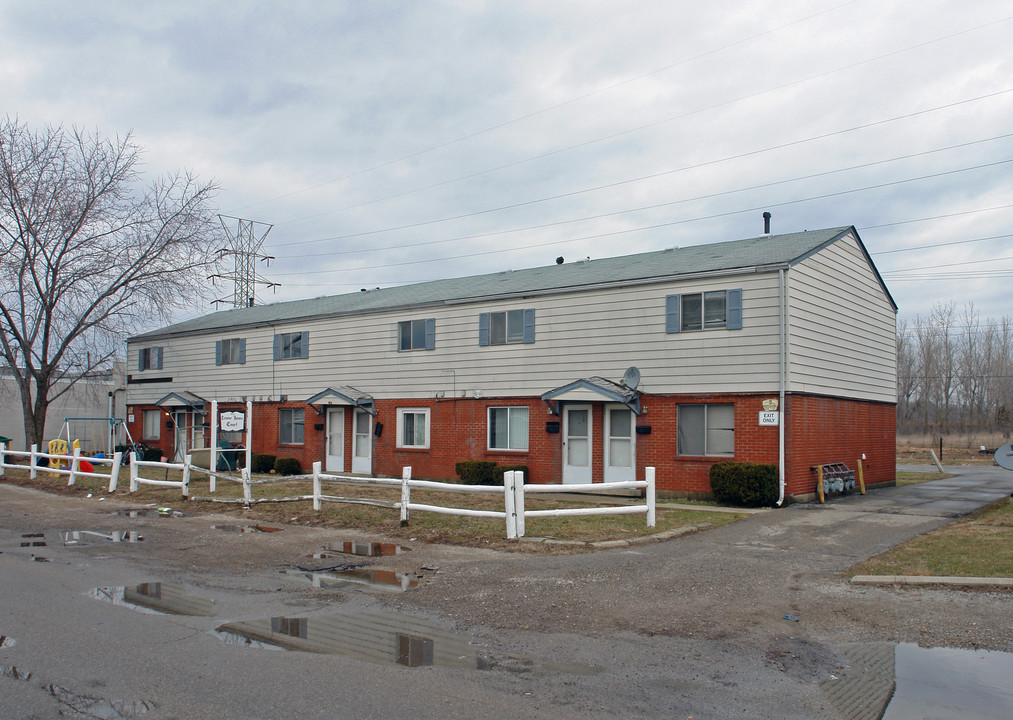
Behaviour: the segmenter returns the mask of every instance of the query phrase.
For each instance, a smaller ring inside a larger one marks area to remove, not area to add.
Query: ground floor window
[[[498,450],[528,450],[528,417],[529,413],[527,407],[489,407],[488,412],[488,448]]]
[[[709,455],[734,456],[734,404],[690,404],[678,406],[677,431],[678,455]]]
[[[279,410],[279,443],[284,444],[304,444],[304,409],[300,408],[283,408]]]
[[[142,439],[147,440],[159,440],[161,431],[160,426],[162,415],[161,410],[143,410],[143,424]]]
[[[398,408],[397,413],[397,448],[413,448],[424,449],[430,446],[429,416],[429,408]]]

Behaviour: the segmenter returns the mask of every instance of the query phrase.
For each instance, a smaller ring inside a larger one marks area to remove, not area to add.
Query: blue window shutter
[[[246,338],[239,339],[239,364],[244,364],[246,357]]]
[[[490,343],[490,313],[480,313],[479,318],[479,346],[488,346]]]
[[[282,359],[282,339],[280,334],[275,334],[273,341],[273,360],[278,361]]]
[[[535,343],[535,309],[525,309],[523,312],[523,343]]]
[[[218,340],[215,344],[215,365],[222,365],[222,341]]]
[[[727,314],[726,323],[726,328],[730,330],[737,330],[742,328],[742,289],[733,289],[727,291],[727,301],[726,310]]]
[[[144,349],[139,349],[138,354],[138,365],[137,367],[138,371],[142,371],[146,369],[144,365]]]
[[[301,331],[301,351],[300,358],[309,358],[309,336],[308,331]]]
[[[161,370],[163,366],[163,348],[158,346],[155,350],[156,357],[155,360],[155,368]]]
[[[666,296],[666,333],[676,333],[680,332],[680,308],[681,296],[677,294]]]
[[[435,350],[435,318],[429,318],[425,320],[425,350]]]

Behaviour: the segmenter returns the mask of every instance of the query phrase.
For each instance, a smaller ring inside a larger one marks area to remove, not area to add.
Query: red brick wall
[[[862,463],[865,484],[894,483],[896,478],[896,407],[889,404],[846,400],[816,396],[797,395],[788,397],[788,419],[790,430],[786,443],[786,497],[793,495],[809,496],[816,492],[816,473],[813,466],[841,461],[857,472],[858,460],[865,454],[865,459]]]
[[[527,465],[529,482],[550,483],[560,481],[562,464],[561,433],[547,433],[546,422],[559,422],[562,418],[548,414],[547,404],[536,398],[377,400],[375,422],[384,425],[378,438],[374,432],[372,465],[374,474],[400,476],[403,466],[412,466],[414,478],[456,479],[455,463],[464,460],[489,460],[501,465]],[[762,402],[776,395],[713,394],[688,396],[642,396],[643,414],[635,419],[637,426],[650,426],[650,434],[636,434],[637,478],[643,478],[646,466],[656,467],[657,490],[667,493],[686,494],[710,493],[709,470],[712,463],[725,460],[778,464],[778,427],[758,425]],[[864,476],[867,484],[891,482],[895,479],[895,406],[886,404],[802,395],[788,395],[783,419],[787,424],[786,455],[786,495],[810,496],[815,490],[815,465],[842,461],[854,469],[864,452]],[[298,459],[305,473],[325,457],[325,417],[298,402],[253,404],[254,451]],[[676,440],[678,405],[690,403],[733,403],[735,407],[735,453],[733,457],[679,457]],[[487,450],[487,407],[522,406],[529,407],[529,449],[525,452]],[[430,408],[430,448],[420,450],[397,448],[397,408]],[[279,446],[279,409],[305,407],[304,444]],[[592,476],[595,483],[603,479],[604,403],[594,403],[592,416],[594,439]],[[353,413],[345,409],[345,466],[350,468]],[[133,437],[141,437],[141,406],[134,407]],[[172,431],[163,427],[160,446],[168,453],[172,447]],[[220,411],[245,408],[222,405]]]

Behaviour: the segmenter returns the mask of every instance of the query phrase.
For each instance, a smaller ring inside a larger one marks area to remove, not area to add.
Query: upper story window
[[[140,348],[139,355],[138,370],[141,371],[152,369],[162,369],[163,347]]]
[[[398,349],[402,351],[417,350],[435,350],[435,318],[413,320],[398,322],[398,336],[399,340]]]
[[[273,354],[274,360],[282,360],[300,358],[308,358],[309,341],[308,332],[302,331],[300,332],[295,332],[276,334],[274,338]]]
[[[497,312],[481,313],[479,317],[479,342],[480,346],[535,342],[535,309],[530,309]]]
[[[742,328],[742,289],[733,289],[692,293],[666,295],[666,333],[716,329],[738,330]]]
[[[220,340],[216,342],[216,365],[231,364],[244,364],[246,352],[246,338],[233,338],[231,339]]]

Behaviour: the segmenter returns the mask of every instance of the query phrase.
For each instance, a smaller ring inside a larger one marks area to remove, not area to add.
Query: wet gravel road
[[[223,531],[236,517],[129,517],[111,514],[125,503],[48,496],[19,487],[0,485],[0,634],[6,638],[0,651],[0,716],[7,718],[91,717],[210,718],[524,717],[805,718],[843,716],[818,684],[851,673],[855,646],[900,642],[1013,651],[1013,593],[997,591],[851,586],[846,571],[853,564],[1013,490],[1013,474],[996,468],[962,468],[957,478],[761,513],[733,525],[638,547],[570,555],[515,554],[412,543],[405,554],[373,558],[310,557],[333,541],[379,539],[294,525],[273,533]],[[312,635],[335,610],[382,618],[405,614],[435,637],[436,654],[458,634],[480,660],[464,668],[441,660],[427,667],[380,664],[342,655],[270,651],[213,634],[221,625],[284,617],[283,633]],[[94,588],[120,588],[155,582],[178,583],[189,593],[214,601],[210,615],[151,615],[95,599]],[[352,564],[396,572],[421,581],[416,589],[339,582],[316,588],[302,572]],[[113,542],[96,535],[66,546],[61,531],[139,531],[144,540]]]

